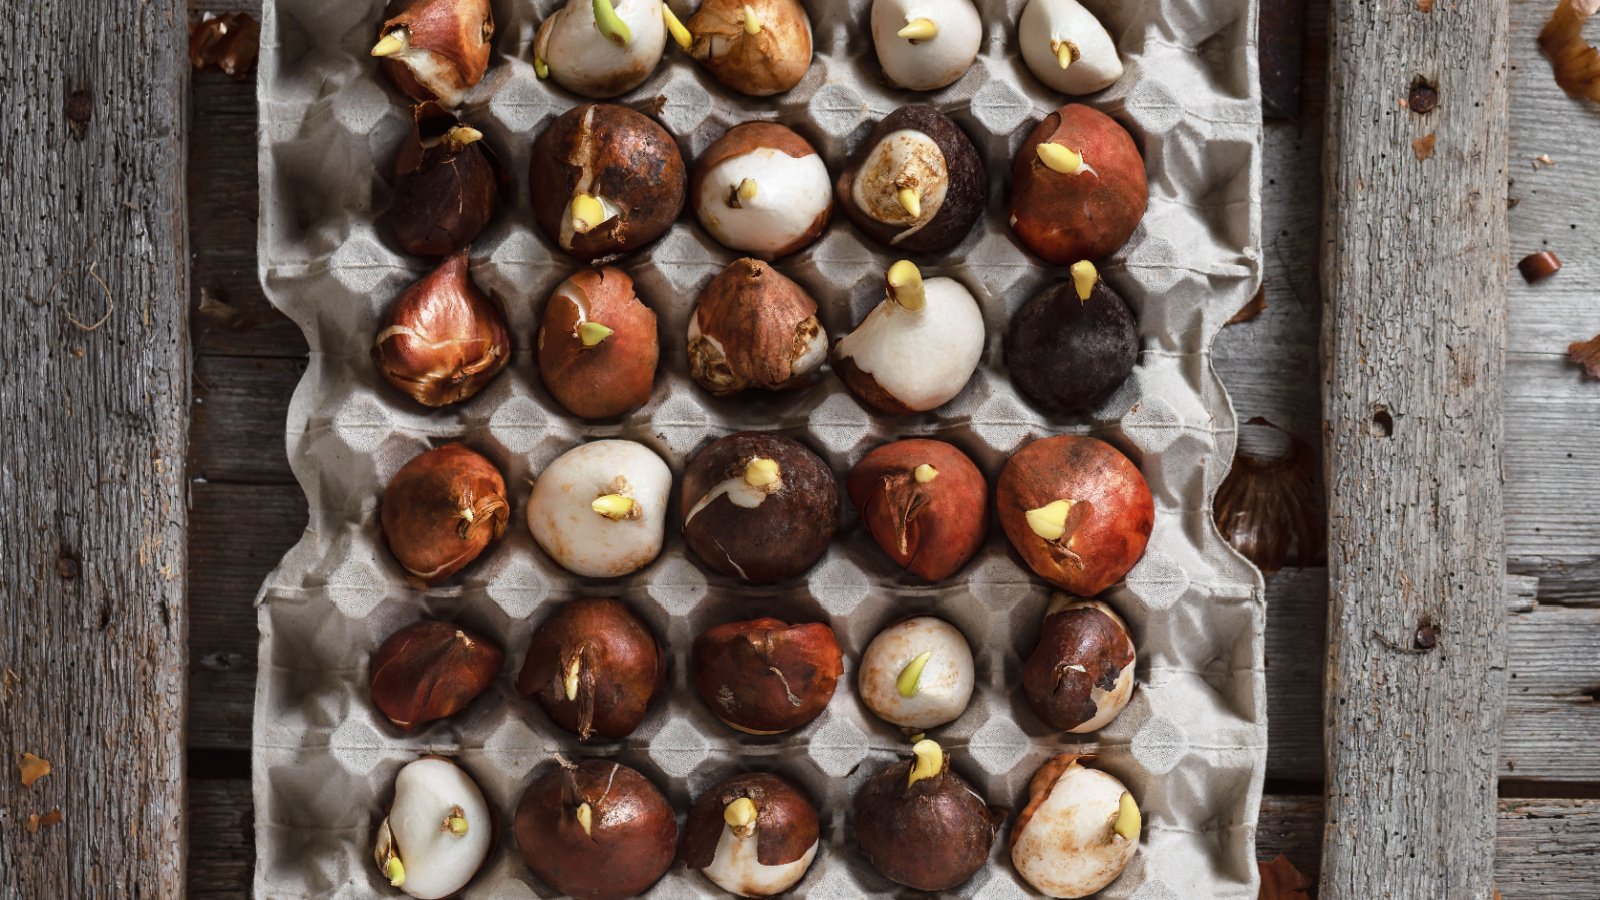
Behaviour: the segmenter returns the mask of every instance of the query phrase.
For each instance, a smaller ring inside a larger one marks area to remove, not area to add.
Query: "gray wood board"
[[[188,615],[183,591],[187,517],[183,460],[188,430],[187,236],[184,215],[184,6],[175,0],[107,4],[80,0],[48,0],[9,8],[0,31],[0,91],[7,99],[9,122],[0,141],[0,240],[6,259],[0,278],[0,485],[9,524],[0,550],[0,897],[181,897],[184,871],[184,677]],[[16,763],[26,751],[51,760],[53,773],[29,787],[21,786]],[[24,823],[58,808],[61,823],[30,833]]]

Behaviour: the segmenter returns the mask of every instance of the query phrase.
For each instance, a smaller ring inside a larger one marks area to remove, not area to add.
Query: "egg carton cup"
[[[494,849],[466,898],[556,897],[523,864],[512,837],[512,814],[523,789],[560,754],[615,758],[646,773],[684,816],[696,795],[737,770],[775,770],[804,786],[822,810],[822,849],[794,897],[840,898],[913,896],[875,873],[856,847],[849,811],[854,791],[884,764],[910,758],[906,737],[867,711],[855,692],[856,661],[875,632],[903,615],[938,614],[959,626],[975,650],[977,690],[965,715],[933,733],[988,803],[1019,811],[1035,768],[1057,752],[1092,752],[1137,795],[1146,826],[1139,854],[1103,898],[1255,898],[1254,841],[1266,746],[1261,578],[1214,530],[1210,502],[1233,457],[1236,417],[1210,362],[1212,337],[1260,283],[1260,129],[1254,0],[1087,0],[1118,42],[1127,73],[1090,102],[1127,126],[1143,150],[1150,179],[1150,209],[1132,239],[1101,271],[1138,312],[1143,352],[1130,380],[1088,416],[1052,419],[1033,411],[1012,389],[999,348],[1011,313],[1066,272],[1033,259],[1012,240],[1005,222],[1011,158],[1034,123],[1065,100],[1033,79],[1013,50],[1023,0],[978,0],[985,30],[978,62],[950,88],[918,95],[885,87],[868,35],[869,0],[808,0],[817,57],[801,84],[777,98],[749,99],[725,90],[672,46],[653,77],[618,101],[660,120],[691,161],[731,124],[757,119],[784,122],[813,142],[835,176],[877,120],[903,104],[928,103],[946,113],[971,136],[991,175],[982,223],[952,252],[916,260],[926,274],[955,277],[980,300],[988,333],[982,365],[966,390],[935,413],[895,419],[868,413],[830,372],[799,392],[716,400],[689,380],[684,335],[699,289],[737,254],[718,245],[687,214],[656,244],[619,261],[659,317],[663,360],[650,403],[620,420],[587,425],[563,413],[540,384],[530,348],[546,296],[579,266],[537,232],[526,191],[530,146],[545,123],[581,100],[535,78],[529,50],[535,27],[557,1],[494,2],[498,30],[491,70],[462,113],[501,154],[512,180],[495,221],[472,247],[472,276],[507,312],[515,353],[510,367],[469,403],[427,412],[379,381],[367,354],[382,310],[433,264],[401,254],[375,220],[388,208],[394,152],[412,124],[407,104],[381,80],[369,56],[382,1],[267,0],[260,60],[261,277],[270,300],[303,327],[312,353],[287,418],[288,457],[309,501],[309,528],[264,584],[257,601],[261,642],[253,758],[258,898],[350,898],[389,895],[370,854],[399,767],[426,752],[455,758],[481,786],[497,815]],[[1157,523],[1144,558],[1106,597],[1127,619],[1138,645],[1137,687],[1127,711],[1097,735],[1055,733],[1030,712],[1018,686],[1051,590],[1022,564],[993,521],[985,548],[956,576],[937,586],[913,584],[871,541],[848,506],[829,553],[805,577],[769,588],[740,585],[700,567],[671,526],[661,558],[637,574],[604,582],[580,579],[555,566],[534,544],[524,524],[529,483],[557,455],[590,439],[622,437],[649,445],[681,476],[686,459],[709,440],[741,429],[776,429],[814,448],[840,477],[871,448],[906,435],[938,436],[966,450],[993,483],[1007,457],[1030,440],[1057,433],[1095,434],[1127,452],[1147,475]],[[534,626],[564,599],[621,596],[650,624],[670,656],[666,693],[629,739],[583,746],[510,687]],[[799,732],[770,737],[735,735],[692,694],[687,655],[694,636],[715,623],[764,615],[831,622],[845,655],[845,673],[826,713]],[[386,482],[414,454],[455,439],[484,453],[506,474],[513,510],[505,539],[447,584],[419,592],[384,548],[375,512]],[[423,616],[454,619],[503,643],[506,671],[464,714],[407,736],[376,712],[367,690],[369,656],[390,632]],[[883,296],[882,274],[896,256],[864,240],[838,211],[821,241],[776,265],[812,293],[829,336],[842,336]],[[1009,820],[986,867],[953,895],[991,899],[1033,896],[1008,863]],[[680,860],[646,896],[657,898],[722,896]]]

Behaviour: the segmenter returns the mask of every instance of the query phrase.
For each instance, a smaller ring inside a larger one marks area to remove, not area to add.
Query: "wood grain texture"
[[[1495,775],[1505,696],[1504,531],[1500,468],[1505,331],[1508,0],[1430,6],[1333,0],[1329,36],[1327,132],[1324,153],[1324,447],[1329,510],[1329,639],[1324,698],[1328,796],[1320,896],[1325,900],[1368,900],[1377,896],[1487,899],[1492,895]],[[1418,76],[1438,85],[1441,103],[1426,116],[1398,106]],[[1439,627],[1437,647],[1411,653],[1418,630],[1431,621]],[[1413,141],[1436,141],[1431,159],[1413,149]]]
[[[6,898],[182,897],[184,869],[184,685],[186,636],[184,451],[188,429],[187,237],[184,216],[184,6],[177,0],[106,4],[84,0],[43,0],[0,13],[0,85],[11,117],[0,139],[0,241],[6,260],[0,274],[0,492],[10,525],[0,545],[0,894]],[[55,771],[30,787],[21,787],[14,766],[24,751],[50,759]],[[59,808],[62,822],[29,834],[25,820]]]

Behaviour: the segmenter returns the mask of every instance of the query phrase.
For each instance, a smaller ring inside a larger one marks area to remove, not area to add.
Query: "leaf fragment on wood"
[[[19,764],[21,784],[26,788],[51,773],[51,765],[49,761],[30,752],[24,752]]]
[[[1437,138],[1436,132],[1413,140],[1412,145],[1416,156],[1419,161],[1429,160],[1434,154]]]
[[[1229,319],[1224,323],[1224,327],[1244,323],[1254,319],[1267,307],[1265,296],[1265,285],[1263,284],[1253,296]]]
[[[1588,340],[1569,344],[1568,355],[1572,362],[1583,366],[1589,375],[1600,378],[1600,334]]]
[[[27,819],[26,827],[27,833],[34,834],[42,828],[52,827],[60,823],[64,818],[60,809],[56,808],[42,815],[36,814],[30,814]]]
[[[1419,10],[1424,13],[1431,13],[1435,4],[1435,0],[1417,0],[1417,6]]]
[[[241,81],[246,79],[253,68],[258,54],[260,37],[259,26],[254,18],[242,11],[217,15],[208,13],[193,28],[190,35],[189,54],[191,64],[195,70],[215,69]]]
[[[1269,863],[1257,862],[1260,873],[1260,887],[1257,900],[1310,900],[1306,890],[1312,885],[1311,879],[1297,869],[1282,853]]]
[[[1257,416],[1244,424],[1273,428],[1288,437],[1289,454],[1269,459],[1236,450],[1232,469],[1219,487],[1214,504],[1215,523],[1223,537],[1265,573],[1277,572],[1289,562],[1291,546],[1299,565],[1309,564],[1321,555],[1325,542],[1325,524],[1316,489],[1317,458],[1310,443]]]
[[[1540,33],[1538,42],[1542,52],[1551,63],[1557,84],[1569,95],[1600,102],[1600,50],[1588,44],[1583,35],[1584,22],[1600,8],[1600,0],[1561,0]]]

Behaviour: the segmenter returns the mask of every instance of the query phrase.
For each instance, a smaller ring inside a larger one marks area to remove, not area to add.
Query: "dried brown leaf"
[[[253,17],[243,11],[219,15],[207,14],[191,31],[189,50],[191,65],[197,70],[213,69],[221,71],[237,80],[245,80],[255,64],[259,48],[259,25]]]
[[[1311,879],[1294,867],[1284,855],[1280,854],[1269,863],[1258,862],[1261,879],[1258,900],[1309,900],[1306,890],[1311,887]]]
[[[1422,137],[1415,139],[1412,143],[1415,154],[1419,161],[1429,160],[1434,154],[1437,138],[1436,133],[1431,133]]]
[[[1600,102],[1600,50],[1588,44],[1583,35],[1584,22],[1600,8],[1600,0],[1561,0],[1539,35],[1538,42],[1542,51],[1551,63],[1557,84],[1569,95]]]
[[[35,833],[42,828],[52,827],[60,823],[63,819],[63,815],[60,809],[56,808],[43,815],[31,814],[27,817],[26,829],[29,834]]]
[[[1288,455],[1267,459],[1236,450],[1232,469],[1219,487],[1214,504],[1215,523],[1225,539],[1266,573],[1276,572],[1289,562],[1293,546],[1296,563],[1303,566],[1316,560],[1323,551],[1325,526],[1316,487],[1316,453],[1308,441],[1284,431],[1263,418],[1255,417],[1244,424],[1272,428],[1284,433],[1291,443]]]
[[[1242,306],[1231,318],[1224,323],[1224,327],[1247,322],[1255,318],[1267,307],[1264,283],[1247,303]]]
[[[28,752],[24,752],[19,764],[21,784],[25,787],[29,786],[51,773],[51,765],[49,761]]]
[[[1424,13],[1430,13],[1433,9],[1435,5],[1435,0],[1417,0],[1417,6],[1420,11]]]
[[[1568,350],[1569,357],[1571,361],[1583,366],[1589,375],[1600,378],[1600,334],[1588,340],[1570,344]]]

